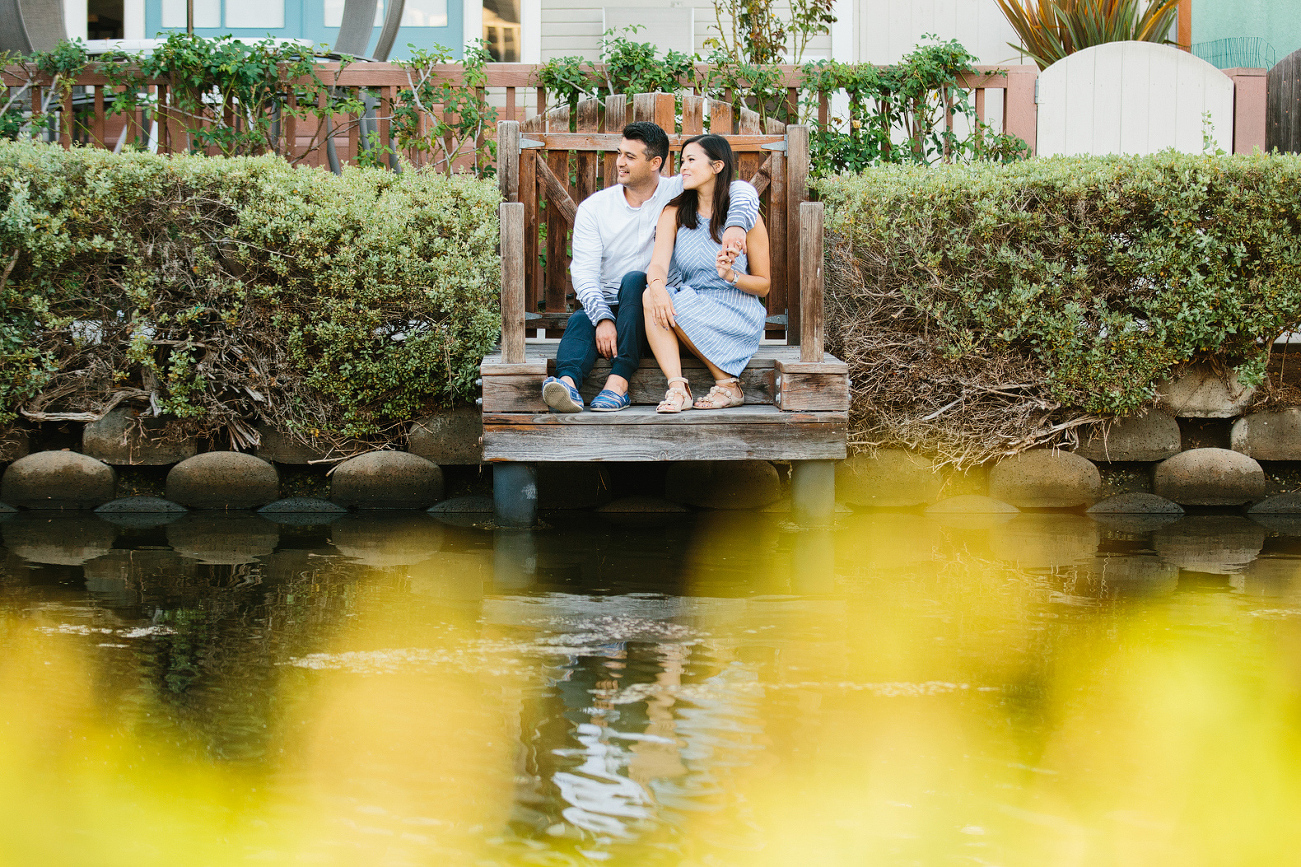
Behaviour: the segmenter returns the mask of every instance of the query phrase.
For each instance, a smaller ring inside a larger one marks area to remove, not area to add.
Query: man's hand
[[[732,226],[726,228],[722,236],[722,244],[723,250],[729,252],[735,259],[735,254],[747,252],[746,247],[747,234],[744,229],[739,226]]]
[[[613,358],[617,353],[617,331],[614,321],[606,319],[598,323],[595,330],[595,340],[598,353],[605,358]]]

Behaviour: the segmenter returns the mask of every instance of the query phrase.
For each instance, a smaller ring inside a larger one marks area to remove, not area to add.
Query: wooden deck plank
[[[800,346],[765,344],[760,346],[748,366],[766,368],[775,367],[780,359],[784,369],[794,372],[824,373],[837,372],[848,372],[845,363],[828,354],[824,354],[821,364],[800,362]],[[529,343],[526,347],[527,357],[531,363],[536,359],[554,360],[559,343]],[[683,367],[703,367],[703,363],[691,356],[684,355],[682,361]],[[500,352],[486,355],[482,363],[488,367],[500,363]],[[598,358],[594,370],[608,369],[611,362],[607,359]],[[653,359],[643,358],[643,364],[654,364]]]
[[[543,376],[537,373],[503,374],[493,372],[483,377],[482,405],[485,412],[513,412],[546,411],[541,402],[541,383]],[[662,400],[668,385],[663,373],[652,363],[639,368],[629,380],[629,393],[633,405],[654,406]],[[753,368],[742,372],[739,378],[747,401],[751,404],[774,404],[777,399],[773,368]],[[713,378],[701,365],[683,368],[693,395],[698,397],[706,394],[713,385]],[[585,401],[591,401],[603,387],[607,376],[593,372],[579,390]]]
[[[637,406],[615,413],[490,412],[485,411],[482,417],[485,425],[597,426],[662,425],[674,426],[729,425],[796,425],[845,423],[848,417],[845,411],[817,412],[784,412],[771,405],[747,405],[723,410],[690,410],[675,414],[659,414],[651,406]]]
[[[750,423],[729,421],[723,417],[738,410],[684,412],[666,423],[663,416],[640,416],[633,409],[618,413],[603,414],[591,413],[535,416],[543,423],[497,424],[498,416],[484,416],[484,459],[488,461],[556,462],[561,461],[603,462],[608,461],[725,460],[842,460],[847,456],[845,415],[828,413],[828,421],[779,423]],[[798,415],[769,408],[778,419]],[[612,419],[623,419],[625,423],[611,423]]]

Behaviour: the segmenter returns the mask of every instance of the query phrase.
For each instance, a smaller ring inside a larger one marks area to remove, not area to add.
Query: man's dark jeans
[[[617,335],[617,353],[612,363],[611,373],[630,380],[638,367],[643,349],[646,345],[642,295],[646,287],[646,273],[638,271],[626,274],[622,280],[617,305],[612,305]],[[595,326],[584,310],[571,314],[557,351],[555,374],[557,378],[570,376],[576,385],[581,386],[593,367],[598,355],[595,339]]]

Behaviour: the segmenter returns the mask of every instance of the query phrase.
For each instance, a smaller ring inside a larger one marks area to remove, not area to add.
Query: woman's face
[[[724,165],[722,161],[711,161],[702,147],[697,143],[691,143],[684,147],[680,174],[682,178],[684,190],[698,189],[712,181]]]

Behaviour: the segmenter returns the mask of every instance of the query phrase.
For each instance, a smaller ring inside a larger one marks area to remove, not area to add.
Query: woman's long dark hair
[[[689,139],[682,145],[698,144],[711,162],[720,160],[724,166],[715,176],[715,186],[713,198],[713,210],[710,220],[710,235],[716,243],[722,243],[721,237],[730,203],[730,186],[735,174],[735,156],[727,140],[717,134],[702,134]],[[677,208],[676,223],[679,228],[695,229],[697,225],[698,195],[696,189],[685,190],[668,203]]]

